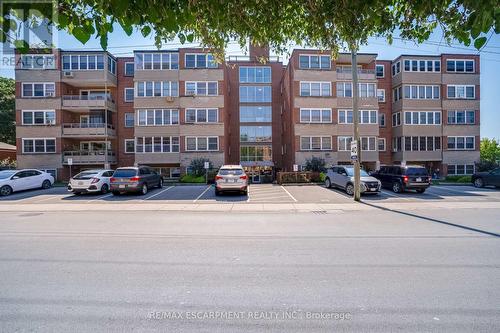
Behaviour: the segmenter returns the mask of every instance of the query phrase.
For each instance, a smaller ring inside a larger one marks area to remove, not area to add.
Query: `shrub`
[[[326,173],[322,172],[320,174],[320,182],[324,182],[326,178]]]
[[[476,163],[476,170],[480,172],[485,171],[489,171],[498,167],[497,163],[491,161],[481,160],[480,162]]]
[[[16,167],[16,161],[11,159],[8,156],[6,159],[0,160],[0,169],[15,169]]]
[[[180,178],[180,182],[185,183],[205,183],[206,181],[205,176],[196,176],[188,174],[185,175]]]
[[[326,171],[325,170],[325,166],[326,164],[324,159],[316,157],[312,157],[311,159],[307,159],[304,168],[305,171],[320,172]]]
[[[446,182],[465,183],[470,183],[471,181],[471,176],[457,175],[455,176],[447,176],[445,179]]]
[[[188,168],[189,172],[188,173],[190,174],[198,177],[203,175],[204,176],[206,171],[204,167],[204,162],[209,162],[210,170],[213,166],[209,159],[203,158],[197,158],[192,160]]]

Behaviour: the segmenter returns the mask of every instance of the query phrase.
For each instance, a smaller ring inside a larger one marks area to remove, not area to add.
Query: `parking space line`
[[[166,188],[167,189],[161,190],[161,191],[149,196],[142,200],[148,200],[161,194],[169,190],[174,187],[176,186],[170,186]]]
[[[61,195],[53,195],[49,196],[49,197],[38,200],[33,201],[32,203],[37,203],[45,201],[56,198]]]
[[[208,185],[206,189],[194,200],[193,199],[193,203],[195,203],[210,189],[211,185]]]
[[[281,186],[281,187],[290,197],[291,198],[292,198],[294,202],[295,202],[299,201],[291,195],[288,191],[288,190],[285,189],[284,186]]]
[[[406,198],[389,192],[384,190],[381,190],[381,194],[382,193],[388,196],[400,199],[407,200],[408,202],[409,198]]]
[[[103,195],[91,200],[86,201],[86,203],[90,203],[95,201],[109,197],[113,195],[112,193],[108,193],[108,194]]]
[[[248,186],[247,187],[247,200],[245,201],[250,202],[250,188],[252,187]]]

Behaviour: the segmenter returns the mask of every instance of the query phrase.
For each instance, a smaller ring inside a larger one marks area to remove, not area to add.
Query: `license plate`
[[[236,180],[234,179],[226,179],[225,182],[228,183],[236,183]]]
[[[378,189],[374,188],[371,188],[370,191],[376,191]]]
[[[78,185],[83,185],[83,182],[78,182]]]
[[[421,182],[422,180],[423,179],[419,177],[415,180],[418,182]]]
[[[125,185],[119,185],[119,188],[125,188]]]

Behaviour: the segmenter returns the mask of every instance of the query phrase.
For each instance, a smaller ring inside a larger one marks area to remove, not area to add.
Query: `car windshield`
[[[119,169],[114,172],[113,177],[120,177],[124,178],[137,176],[136,175],[136,169]]]
[[[348,176],[354,176],[354,168],[345,168],[345,169],[347,172]],[[363,177],[368,177],[369,175],[366,171],[361,169],[360,172],[360,176]]]
[[[0,171],[0,179],[4,179],[8,178],[17,172],[14,170],[6,170],[4,171]]]
[[[89,179],[94,177],[97,176],[98,172],[94,171],[84,171],[74,176],[73,179],[83,180],[84,179]]]
[[[220,175],[242,175],[244,173],[242,169],[220,169],[219,172]]]
[[[428,173],[426,169],[424,168],[409,167],[406,171],[406,175],[411,176],[428,176]]]

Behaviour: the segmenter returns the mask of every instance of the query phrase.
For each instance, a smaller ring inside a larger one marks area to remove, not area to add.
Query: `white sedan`
[[[89,170],[83,171],[71,178],[68,185],[68,191],[69,191],[77,195],[84,193],[95,193],[99,192],[103,194],[107,193],[110,188],[110,179],[114,172],[113,170],[99,169]]]
[[[20,170],[8,170],[0,171],[0,195],[7,196],[15,192],[24,190],[41,188],[46,189],[50,188],[53,184],[55,180],[51,174],[35,169],[24,169]]]

